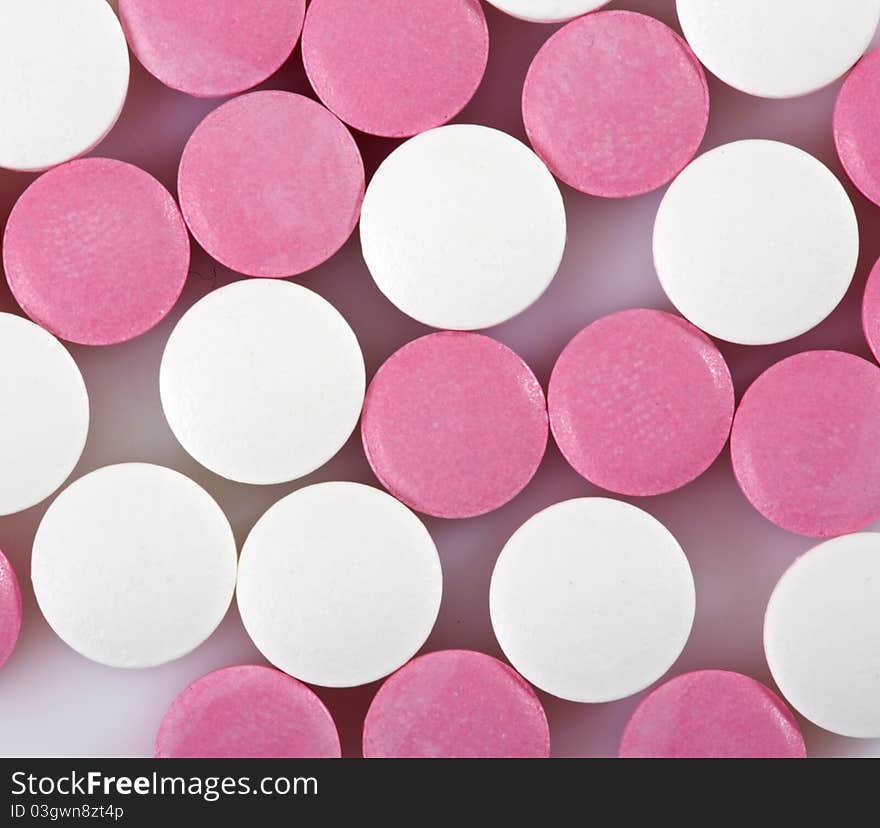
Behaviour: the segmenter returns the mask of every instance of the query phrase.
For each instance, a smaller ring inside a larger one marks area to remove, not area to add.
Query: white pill
[[[580,702],[606,702],[632,695],[661,677],[679,656],[689,636],[695,612],[695,588],[687,558],[671,533],[651,515],[627,503],[605,498],[580,498],[559,503],[543,510],[523,524],[509,540],[498,559],[490,586],[490,615],[498,642],[513,666],[530,682],[557,697]]]
[[[586,13],[597,9],[607,4],[610,0],[487,0],[491,5],[512,16],[526,21],[542,23],[554,23],[569,20]]]
[[[84,449],[89,425],[89,399],[80,371],[71,356],[56,338],[30,321],[8,313],[0,313],[0,471],[0,515],[9,515],[34,506],[54,492],[72,472]]]
[[[801,714],[819,726],[839,735],[866,738],[880,738],[880,533],[859,533],[839,537],[819,544],[794,562],[780,579],[771,596],[765,617],[764,646],[770,670],[783,695]]]
[[[697,158],[673,181],[659,207],[654,228],[654,262],[662,286],[670,300],[687,319],[711,335],[735,343],[751,345],[769,344],[791,339],[813,328],[830,314],[846,293],[855,271],[859,249],[859,231],[854,209],[842,185],[822,163],[796,147],[770,140],[746,140],[723,145]]]
[[[404,313],[429,326],[458,330],[480,329],[498,324],[518,314],[538,299],[552,280],[560,264],[566,240],[565,208],[557,184],[541,160],[525,144],[498,130],[476,125],[449,125],[425,132],[400,145],[380,166],[367,189],[361,216],[360,231],[364,259],[381,292]]]
[[[0,163],[0,167],[16,170],[41,170],[74,158],[93,148],[111,129],[122,110],[128,86],[129,64],[127,44],[117,16],[105,0],[0,0]]]
[[[364,361],[355,335],[338,310],[317,294],[297,284],[279,280],[254,279],[237,282],[211,292],[187,311],[170,335],[160,368],[160,397],[169,426],[186,451],[208,469],[233,481],[256,484],[273,484],[293,480],[312,472],[331,459],[347,440],[357,423],[366,390]]]
[[[156,666],[184,655],[206,640],[223,618],[232,599],[236,575],[236,545],[226,517],[211,496],[190,479],[171,469],[145,463],[130,463],[103,467],[77,480],[56,498],[40,523],[33,543],[32,578],[36,597],[45,618],[62,640],[85,657],[108,666],[134,668]]]
[[[790,98],[813,92],[831,83],[845,73],[861,56],[871,42],[880,17],[880,0],[677,0],[678,17],[685,37],[702,63],[725,83],[746,93],[766,98]]]
[[[425,642],[436,620],[441,599],[442,579],[439,558],[432,539],[421,521],[399,501],[375,488],[350,482],[329,482],[303,488],[277,502],[257,522],[243,546],[237,589],[237,600],[243,623],[258,649],[273,664],[298,679],[323,686],[344,687],[364,684],[388,675],[408,661]]]

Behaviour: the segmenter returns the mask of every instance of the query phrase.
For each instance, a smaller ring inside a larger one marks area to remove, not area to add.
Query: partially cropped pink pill
[[[22,602],[18,580],[12,567],[7,558],[0,551],[0,668],[6,663],[15,646],[19,635],[22,619]]]
[[[144,67],[167,86],[197,97],[217,97],[236,94],[259,84],[277,70],[291,54],[299,37],[305,13],[305,0],[261,0],[257,3],[244,4],[239,0],[119,0],[119,16],[130,47]]]
[[[880,367],[848,353],[830,350],[804,352],[783,360],[765,371],[745,393],[734,419],[731,440],[733,468],[740,487],[754,507],[777,526],[810,537],[830,537],[857,531],[880,519]]]
[[[504,345],[486,336],[463,332],[439,332],[412,341],[392,355],[377,372],[367,391],[361,423],[363,444],[371,468],[388,491],[415,510],[438,517],[463,518],[487,513],[507,503],[524,488],[536,471],[544,453],[549,431],[544,393],[532,372],[520,357]]]
[[[576,189],[595,196],[628,197],[651,191],[670,181],[694,158],[709,122],[709,94],[703,69],[685,41],[669,28],[654,18],[628,11],[606,11],[579,17],[552,35],[535,57],[525,81],[522,102],[524,125],[533,148],[557,177]]]
[[[865,335],[870,348],[876,359],[880,360],[880,261],[878,261],[872,270],[867,281],[863,298],[862,311],[862,322]]]
[[[681,675],[661,685],[642,701],[626,725],[620,747],[620,758],[806,758],[803,736],[792,714],[780,698],[761,683],[739,673],[717,670],[704,670]]]
[[[275,669],[261,666],[248,665],[224,668],[208,674],[194,682],[175,699],[163,719],[156,739],[155,754],[156,758],[338,758],[341,754],[337,729],[329,712],[315,693],[302,683]]]
[[[304,96],[282,91],[261,91],[234,98],[209,114],[196,129],[184,149],[179,169],[178,186],[183,216],[196,239],[209,254],[234,271],[251,276],[282,277],[300,274],[326,261],[345,243],[357,223],[364,194],[364,169],[359,150],[345,126],[323,106]]]
[[[880,49],[875,49],[861,60],[846,79],[839,93],[833,116],[834,140],[840,160],[848,176],[860,191],[873,203],[880,205],[880,94]]]
[[[578,333],[562,352],[554,368],[548,394],[550,421],[555,440],[566,459],[585,479],[616,493],[641,496],[665,493],[685,485],[703,473],[720,454],[728,438],[734,410],[734,391],[730,373],[720,352],[706,335],[682,318],[661,311],[636,309],[605,316]]]
[[[346,123],[366,133],[389,137],[407,137],[444,124],[461,111],[479,87],[487,64],[489,44],[487,24],[479,0],[312,0],[306,18],[302,41],[303,59],[308,77],[319,98]]]
[[[88,158],[63,164],[42,175],[23,193],[10,214],[3,242],[3,260],[7,279],[15,298],[29,317],[59,338],[85,345],[109,345],[129,340],[152,328],[166,316],[179,297],[189,272],[190,242],[181,214],[171,195],[155,178],[132,164],[105,158]]]
[[[545,758],[549,756],[550,742],[548,723],[539,699],[525,680],[509,666],[485,654],[463,650],[447,650],[428,654],[415,659],[387,679],[374,698],[364,722],[363,750],[365,758]]]

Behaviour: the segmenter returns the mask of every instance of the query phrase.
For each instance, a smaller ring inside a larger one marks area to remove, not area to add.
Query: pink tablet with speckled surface
[[[502,506],[522,490],[535,473],[544,454],[549,429],[545,400],[540,384],[524,361],[508,347],[484,335],[462,332],[441,332],[421,337],[398,350],[380,367],[367,391],[361,425],[363,444],[370,466],[388,491],[413,509],[436,517],[463,518],[484,514]]]
[[[317,695],[304,684],[273,668],[251,665],[227,667],[208,674],[193,683],[174,700],[162,721],[156,740],[155,753],[156,758],[339,758],[340,745],[336,727],[329,712]]]
[[[867,281],[863,298],[862,311],[862,324],[865,335],[872,352],[876,359],[880,359],[880,260],[874,266]]]
[[[194,131],[183,151],[179,170],[178,189],[184,217],[195,238],[209,254],[228,267],[247,276],[282,277],[300,274],[326,261],[347,241],[357,222],[364,193],[365,180],[360,151],[346,127],[326,108],[304,96],[282,91],[261,91],[234,98],[209,114]]]
[[[525,82],[522,100],[524,124],[533,148],[556,176],[582,192],[605,197],[627,197],[651,191],[670,181],[693,159],[706,131],[709,113],[709,92],[703,69],[685,41],[666,25],[651,17],[628,11],[606,11],[577,18],[554,34],[535,56]]]
[[[19,585],[14,570],[6,557],[0,551],[0,668],[6,663],[16,644],[20,630],[22,619],[22,603]]]
[[[428,654],[415,659],[387,679],[374,698],[364,722],[363,751],[365,758],[547,758],[550,750],[550,735],[546,717],[537,695],[526,681],[507,665],[488,655],[468,650],[448,650]]]
[[[806,752],[803,738],[794,716],[778,696],[756,680],[738,673],[718,670],[704,670],[681,675],[661,685],[641,702],[625,727],[620,748],[620,758],[805,758]]]
[[[363,132],[388,137],[407,137],[448,122],[464,108],[479,86],[487,65],[489,42],[486,20],[477,0],[313,0],[308,10],[302,38],[303,59],[308,77],[318,97],[345,122]]]
[[[731,439],[733,469],[739,485],[752,505],[773,523],[792,532],[813,537],[829,537],[857,531],[880,519],[880,368],[866,360],[842,351],[808,351],[785,359],[765,371],[746,392],[735,415]]]
[[[134,165],[106,158],[87,158],[66,163],[42,175],[22,194],[9,216],[3,243],[3,260],[7,279],[14,296],[29,317],[59,338],[84,345],[108,345],[127,341],[149,330],[165,317],[179,297],[187,277],[190,259],[190,241],[181,214],[171,195],[155,178]]]
[[[707,336],[681,317],[655,310],[637,309],[616,313],[597,320],[574,337],[559,357],[550,380],[548,400],[551,427],[555,440],[569,463],[586,479],[607,490],[628,495],[653,495],[672,491],[697,478],[718,457],[728,438],[734,410],[734,388],[724,358]]]

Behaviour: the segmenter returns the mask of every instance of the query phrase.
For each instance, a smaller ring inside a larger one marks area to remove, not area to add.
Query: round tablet
[[[330,482],[305,487],[280,500],[263,515],[248,536],[242,551],[236,596],[243,623],[260,652],[277,667],[306,682],[333,687],[357,686],[382,678],[403,665],[425,643],[438,614],[442,588],[441,566],[434,543],[421,521],[397,500],[373,487],[347,482]]]
[[[3,261],[10,288],[20,305],[33,320],[62,339],[86,345],[107,345],[122,342],[144,333],[163,319],[178,299],[188,276],[191,246],[184,221],[171,195],[155,178],[131,164],[104,158],[90,158],[74,161],[47,172],[27,188],[11,212],[4,236]]]
[[[877,94],[880,83],[880,49],[875,49],[858,63],[844,83],[837,98],[833,119],[835,144],[839,158],[848,176],[863,195],[875,204],[880,205],[880,99]]]
[[[811,537],[829,537],[862,529],[880,517],[880,371],[873,363],[850,354],[831,350],[804,352],[783,360],[761,374],[743,396],[732,426],[731,447],[733,469],[740,487],[753,506],[766,518],[786,530]]]
[[[168,424],[186,451],[205,467],[229,480],[257,484],[272,484],[293,480],[312,472],[331,459],[349,438],[357,423],[364,397],[366,371],[356,336],[340,313],[318,294],[288,281],[243,280],[212,291],[189,309],[171,333],[162,358],[159,381],[161,401]]]
[[[41,170],[69,160],[88,151],[100,142],[116,122],[126,97],[129,75],[128,49],[119,21],[106,0],[0,0],[0,108],[4,125],[0,133],[0,167],[24,171]]]
[[[33,544],[32,578],[36,599],[47,621],[62,640],[85,657],[109,666],[132,668],[156,666],[185,655],[204,641],[220,623],[232,600],[236,574],[236,546],[229,523],[217,503],[193,481],[172,469],[144,463],[129,463],[104,467],[79,478],[54,500],[39,525]]]
[[[280,68],[290,55],[299,37],[305,12],[305,0],[263,0],[249,6],[243,15],[241,0],[119,0],[119,17],[132,51],[148,71],[169,87],[199,97],[218,97],[236,94],[259,84]]]
[[[544,45],[531,63],[523,91],[522,106],[524,123],[531,145],[556,176],[582,192],[605,197],[625,197],[645,193],[666,184],[693,158],[705,134],[709,113],[709,93],[703,69],[685,42],[668,27],[652,17],[628,11],[610,11],[579,18],[556,32]]]
[[[534,374],[518,355],[497,341],[475,333],[440,332],[417,339],[394,353],[377,372],[367,392],[361,424],[361,432],[366,456],[378,479],[389,491],[413,509],[436,517],[465,518],[487,513],[509,502],[531,480],[543,457],[548,437],[548,419],[544,394]]]
[[[806,758],[804,741],[796,720],[779,697],[761,683],[739,673],[717,670],[705,670],[679,675],[657,688],[641,702],[625,727],[620,748],[620,758]]]
[[[537,300],[552,280],[560,264],[566,240],[565,211],[560,191],[548,169],[525,145],[503,132],[478,125],[450,125],[426,132],[406,142],[389,155],[372,178],[364,201],[360,230],[364,259],[379,288],[396,307],[417,320],[432,327],[465,330],[489,327],[513,317]]]
[[[212,672],[195,681],[175,699],[163,719],[156,738],[154,758],[340,758],[341,751],[338,733],[330,713],[315,693],[300,682],[274,669],[261,666],[247,665],[229,667]]]
[[[489,46],[488,27],[478,0],[311,0],[303,33],[303,62],[312,87],[323,103],[346,123],[366,133],[389,137],[408,137],[448,122],[463,109],[478,88],[486,69]]]
[[[86,388],[77,365],[67,351],[55,338],[38,326],[18,316],[0,313],[0,412],[0,515],[9,515],[32,507],[53,493],[74,469],[84,449],[89,425],[89,402]]]
[[[280,91],[260,91],[235,98],[211,112],[195,130],[184,148],[179,169],[178,188],[182,212],[195,238],[210,255],[229,268],[249,276],[284,277],[304,273],[329,259],[349,238],[357,222],[364,191],[364,169],[358,147],[344,125],[323,106],[301,95]]]
[[[4,665],[13,651],[19,635],[22,619],[22,603],[19,585],[16,575],[7,558],[0,551],[0,668]]]
[[[559,698],[581,702],[607,702],[639,692],[663,675],[679,656],[689,636],[695,612],[695,588],[687,558],[671,533],[653,517],[628,503],[602,498],[579,498],[558,503],[538,513],[518,529],[500,553],[490,584],[490,618],[499,644],[512,665],[530,682]]]
[[[556,23],[568,20],[599,8],[607,4],[610,0],[488,0],[489,4],[514,17],[531,22],[544,23]]]
[[[804,716],[822,728],[844,736],[870,738],[880,738],[880,534],[860,533],[826,541],[796,560],[783,576],[772,593],[765,616],[764,643],[767,660],[774,678],[785,698]]]
[[[448,650],[428,654],[415,659],[386,680],[371,703],[364,724],[363,751],[365,758],[548,758],[550,749],[550,733],[545,713],[534,691],[514,670],[496,659],[481,653],[463,650]]]
[[[876,359],[880,359],[880,261],[878,261],[872,269],[867,281],[863,298],[862,311],[862,317],[863,329],[870,348]]]
[[[685,317],[711,335],[740,344],[754,345],[781,342],[805,333],[826,318],[842,299],[853,277],[858,256],[859,234],[855,211],[842,185],[822,163],[798,148],[770,140],[745,140],[717,147],[696,159],[672,183],[659,206],[654,229],[653,247],[656,270],[667,296]]]
[[[745,93],[768,98],[790,98],[813,92],[831,83],[845,73],[861,56],[871,41],[880,18],[880,0],[736,0],[677,0],[678,19],[686,38],[703,64],[724,82]]]
[[[558,446],[572,467],[588,480],[610,491],[633,496],[654,495],[672,491],[694,480],[714,462],[727,442],[734,411],[734,386],[724,358],[708,337],[682,318],[664,312],[638,309],[616,313],[599,319],[576,335],[559,356],[551,377],[548,396],[551,428]]]

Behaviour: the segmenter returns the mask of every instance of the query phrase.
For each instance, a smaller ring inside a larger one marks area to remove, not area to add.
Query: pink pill
[[[804,352],[783,360],[765,371],[746,392],[734,417],[731,440],[732,465],[740,487],[754,507],[773,523],[791,532],[812,537],[829,537],[857,531],[880,518],[880,367],[848,353],[828,350]]]
[[[605,197],[628,197],[654,190],[671,180],[693,159],[706,131],[709,112],[708,86],[701,66],[685,41],[669,28],[653,18],[629,11],[606,11],[577,18],[552,35],[534,58],[525,82],[522,101],[524,124],[533,148],[557,177],[582,192]]]
[[[880,49],[875,49],[858,63],[847,78],[839,92],[833,116],[834,140],[840,160],[848,176],[859,190],[873,203],[880,205],[880,95]]]
[[[12,567],[7,558],[0,551],[0,668],[4,665],[10,656],[16,644],[20,631],[22,619],[22,602],[18,580]]]
[[[734,388],[724,358],[708,337],[684,319],[661,311],[638,309],[613,314],[594,322],[573,338],[560,355],[551,378],[548,395],[551,430],[562,453],[579,474],[600,487],[626,495],[654,495],[675,490],[701,475],[719,455],[727,441],[734,412]]]
[[[625,728],[620,747],[620,758],[806,758],[806,750],[801,732],[792,714],[780,698],[761,683],[739,673],[717,670],[705,670],[680,675],[658,687],[640,703]]]
[[[31,319],[62,339],[85,345],[108,345],[127,341],[152,328],[166,316],[179,297],[187,277],[190,258],[190,242],[180,211],[168,191],[148,173],[130,164],[106,158],[87,158],[66,163],[42,175],[24,191],[10,214],[4,237],[3,259],[8,282],[17,301]]]
[[[371,704],[364,723],[363,751],[366,758],[545,758],[549,756],[550,742],[548,723],[539,699],[526,681],[507,665],[485,654],[463,650],[448,650],[424,655],[410,662],[385,681]]]
[[[183,214],[195,238],[209,254],[228,267],[248,276],[282,277],[300,274],[326,261],[347,241],[357,222],[365,187],[364,168],[358,148],[345,126],[320,104],[300,95],[279,91],[261,91],[234,98],[209,114],[194,131],[183,152],[179,170],[178,187]]]
[[[303,59],[308,77],[319,98],[345,122],[364,132],[387,137],[407,137],[446,123],[464,108],[480,84],[487,64],[489,44],[487,22],[477,0],[312,0],[307,14],[302,40]]]
[[[261,666],[248,665],[229,667],[212,672],[195,681],[174,700],[162,721],[156,738],[155,753],[156,758],[339,758],[341,753],[337,729],[329,712],[317,695],[304,684],[275,669]]]
[[[380,367],[367,391],[361,425],[364,448],[371,467],[387,490],[413,509],[436,517],[462,518],[485,514],[505,504],[523,489],[537,470],[547,445],[548,421],[544,394],[533,373],[518,355],[497,341],[478,334],[461,332],[440,332],[421,337],[398,350]]]
[[[875,357],[880,361],[880,261],[878,261],[869,275],[865,289],[862,307],[862,322],[865,335],[871,350]]]
[[[168,87],[199,97],[216,97],[236,94],[257,85],[274,73],[291,54],[301,31],[305,10],[305,0],[261,0],[247,5],[245,14],[240,0],[119,0],[119,16],[131,49],[147,70]]]

